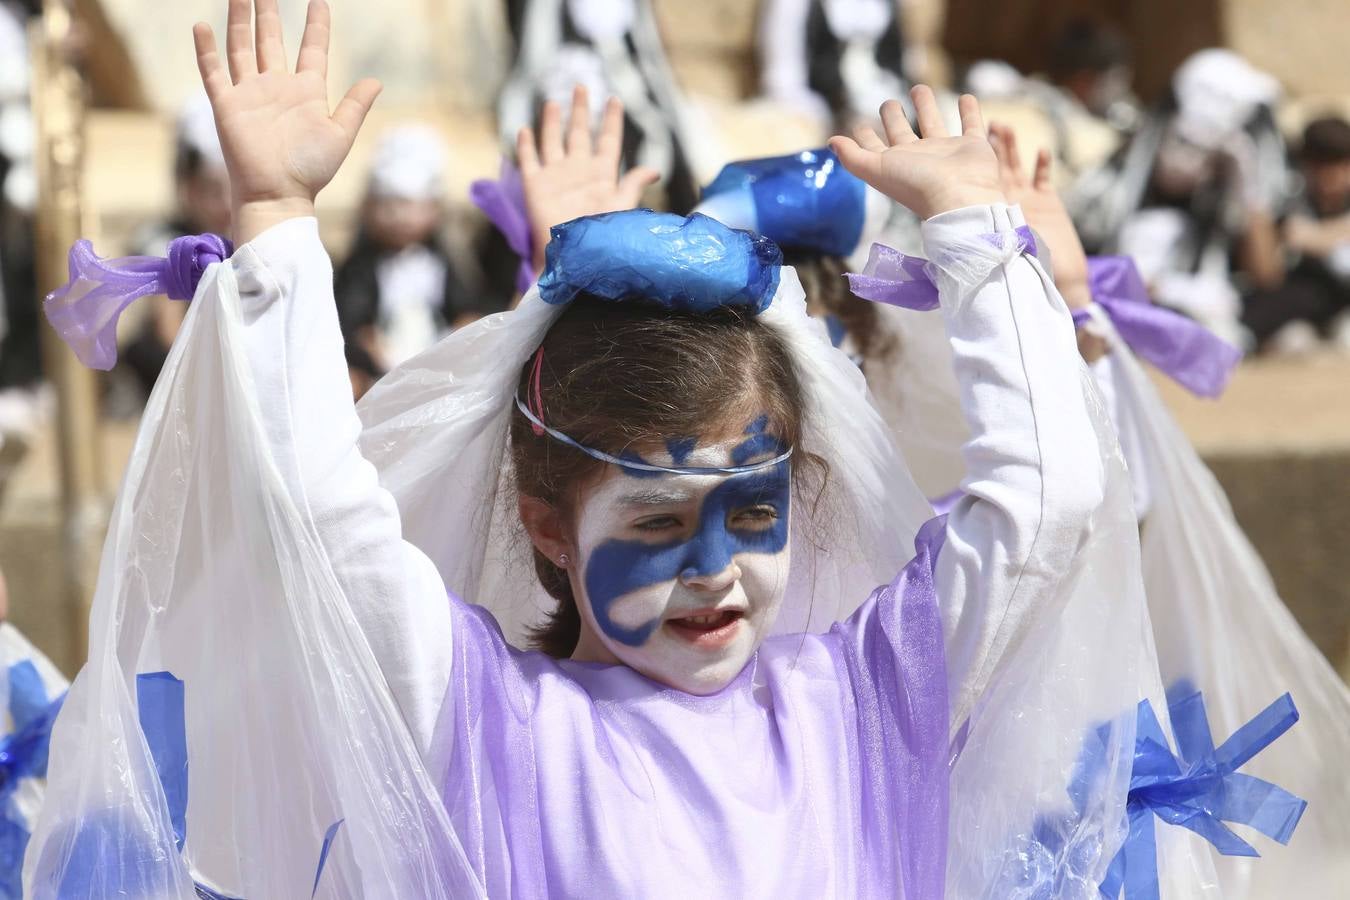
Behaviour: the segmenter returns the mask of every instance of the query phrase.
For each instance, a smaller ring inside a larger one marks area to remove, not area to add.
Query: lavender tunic
[[[851,618],[822,635],[784,635],[768,639],[738,677],[718,694],[699,697],[665,687],[624,666],[560,661],[508,646],[490,613],[453,598],[455,660],[446,712],[454,724],[444,795],[458,834],[492,897],[941,897],[946,843],[947,679],[931,568],[942,540],[944,520],[934,519],[919,534],[916,557],[891,585],[879,589]]]

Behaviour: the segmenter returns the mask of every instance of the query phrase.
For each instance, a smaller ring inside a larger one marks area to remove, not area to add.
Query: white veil
[[[396,498],[406,538],[433,559],[450,591],[484,604],[497,619],[509,641],[523,647],[530,627],[556,605],[537,582],[528,541],[523,538],[509,477],[508,427],[519,373],[563,308],[543,302],[535,285],[515,310],[494,315],[464,328],[391,372],[363,398],[357,409],[364,426],[359,449],[380,473],[381,485]],[[780,633],[821,631],[852,613],[877,586],[888,582],[913,554],[913,537],[932,512],[891,443],[882,420],[870,404],[862,373],[830,344],[822,325],[806,315],[804,295],[794,270],[783,268],[776,296],[760,317],[784,337],[795,360],[808,402],[803,448],[826,457],[830,472],[821,498],[796,498],[793,509],[816,509],[815,516],[794,518],[791,583],[775,630]]]

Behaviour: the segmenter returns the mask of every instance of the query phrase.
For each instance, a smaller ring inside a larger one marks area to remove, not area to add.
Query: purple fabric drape
[[[514,164],[504,159],[501,164],[498,180],[478,179],[470,185],[470,198],[504,236],[509,247],[521,258],[516,279],[517,290],[523,294],[534,281],[532,241],[520,174]]]
[[[1145,285],[1132,259],[1118,256],[1089,258],[1089,283],[1093,300],[1109,317],[1120,336],[1139,357],[1146,360],[1191,392],[1201,397],[1216,398],[1222,393],[1242,355],[1241,351],[1216,336],[1203,326],[1172,310],[1152,304]],[[1090,320],[1091,314],[1088,310],[1074,311],[1075,324],[1080,325]]]
[[[929,268],[929,262],[921,257],[909,256],[883,244],[874,243],[870,249],[868,262],[861,273],[847,273],[850,290],[862,299],[919,311],[933,310],[939,306],[938,290]],[[1015,229],[1019,251],[1035,254],[1037,250],[1036,238],[1028,225]],[[993,246],[1003,246],[1004,235],[992,234],[984,237]]]
[[[137,256],[114,259],[99,258],[88,240],[80,240],[71,248],[68,261],[69,281],[44,299],[44,310],[49,322],[85,366],[106,371],[112,368],[117,359],[116,326],[122,312],[139,297],[164,294],[175,300],[191,300],[202,277],[209,266],[227,260],[233,252],[233,244],[218,235],[203,234],[177,238],[170,243],[167,258]]]

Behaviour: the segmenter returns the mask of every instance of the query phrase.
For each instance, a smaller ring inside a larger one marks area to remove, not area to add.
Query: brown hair
[[[886,358],[895,349],[896,339],[881,328],[876,304],[853,295],[844,276],[847,268],[843,260],[838,257],[806,252],[784,251],[784,264],[794,266],[801,282],[811,314],[816,316],[831,314],[837,317],[853,339],[859,353],[865,360]]]
[[[671,437],[707,434],[710,427],[741,425],[766,415],[768,430],[794,449],[793,476],[796,483],[814,477],[824,486],[825,461],[801,449],[806,397],[783,337],[741,308],[722,308],[706,313],[675,312],[637,301],[613,302],[582,294],[571,302],[543,339],[539,381],[544,423],[584,445],[616,456],[635,445]],[[530,422],[516,409],[511,420],[511,454],[516,491],[548,503],[570,520],[575,514],[581,488],[602,471],[605,464],[546,435],[536,435]],[[571,656],[580,637],[581,620],[567,572],[535,549],[533,562],[542,585],[559,606],[534,634],[534,646],[559,659]],[[523,367],[517,389],[523,401],[533,396],[534,358]]]

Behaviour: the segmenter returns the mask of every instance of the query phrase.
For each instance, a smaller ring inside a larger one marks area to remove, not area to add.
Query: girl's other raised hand
[[[1002,188],[1009,201],[1020,205],[1028,223],[1045,243],[1050,252],[1055,283],[1070,308],[1085,308],[1091,301],[1088,285],[1088,260],[1074,224],[1052,181],[1052,159],[1047,149],[1039,150],[1031,176],[1023,168],[1015,133],[1008,126],[993,124],[990,128],[990,141],[998,161]]]
[[[543,105],[538,140],[529,126],[518,131],[516,152],[532,235],[535,271],[542,271],[551,227],[583,216],[634,208],[646,187],[658,180],[658,172],[638,166],[619,177],[623,137],[623,106],[617,98],[609,98],[597,136],[591,138],[589,94],[583,86],[574,88],[570,117],[564,138],[560,105],[551,100]]]
[[[295,70],[288,67],[277,0],[229,0],[225,62],[220,58],[212,28],[200,22],[193,29],[199,71],[213,109],[233,192],[235,241],[241,244],[284,219],[313,214],[313,203],[317,193],[331,181],[348,154],[359,130],[381,89],[374,79],[360,80],[331,112],[326,87],[331,12],[324,0],[311,0]]]
[[[870,126],[859,127],[853,138],[836,136],[829,143],[847,170],[925,219],[960,207],[1007,202],[1000,185],[997,160],[988,141],[978,101],[972,95],[963,95],[958,102],[962,129],[960,136],[949,136],[931,87],[919,84],[911,92],[920,133],[915,134],[899,101],[889,100],[880,107],[885,140]]]

